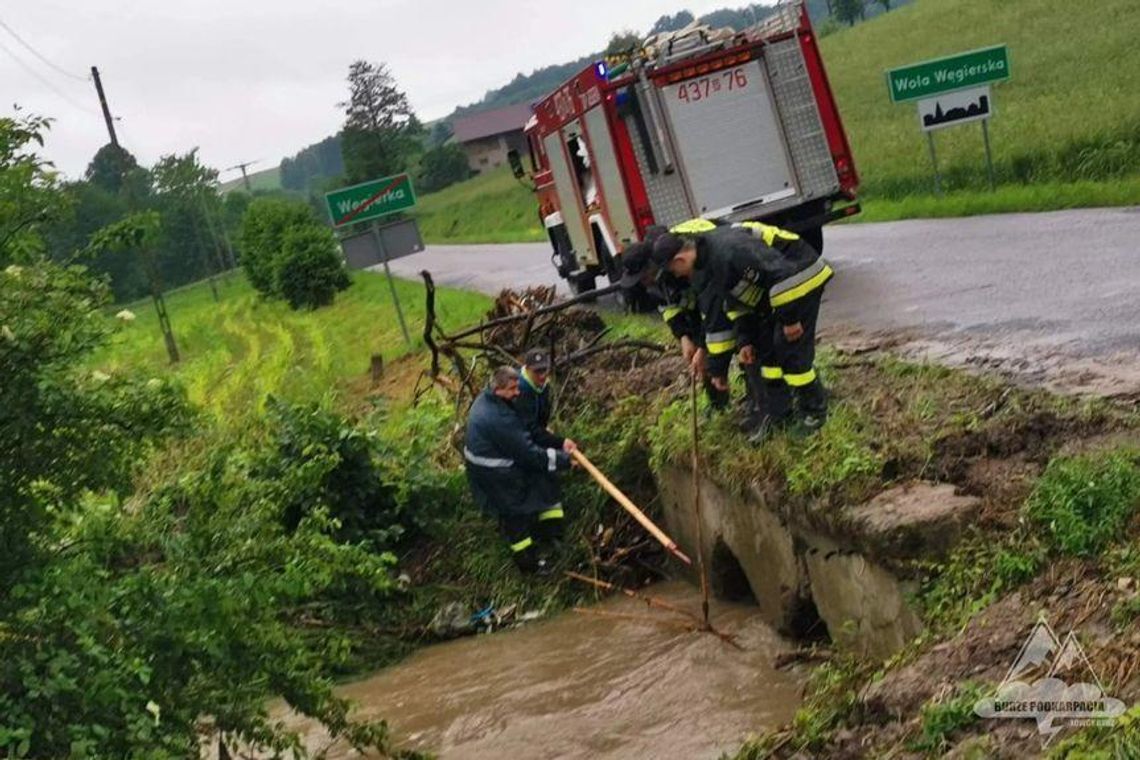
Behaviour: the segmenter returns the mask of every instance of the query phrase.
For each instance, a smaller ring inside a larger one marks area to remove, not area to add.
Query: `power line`
[[[4,29],[24,47],[44,63],[59,73],[72,79],[83,82],[87,82],[87,77],[77,75],[57,65],[39,52],[27,42],[10,26],[2,20],[0,20],[0,26]]]
[[[44,77],[15,54],[12,50],[2,43],[0,43],[0,49],[6,53],[22,67],[26,71],[33,76],[62,99],[74,107],[87,113],[98,116],[97,112],[81,104],[73,99],[61,90],[52,82]]]

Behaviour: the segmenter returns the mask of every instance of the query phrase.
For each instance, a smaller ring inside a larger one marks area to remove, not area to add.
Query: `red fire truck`
[[[800,1],[782,5],[761,23],[742,32],[693,25],[681,31],[649,38],[629,60],[613,65],[603,61],[583,70],[538,103],[526,129],[540,218],[550,238],[553,264],[575,293],[594,289],[598,275],[619,279],[621,251],[654,224],[670,225],[698,216],[721,224],[760,219],[798,232],[822,249],[822,224],[860,211],[855,201],[858,175],[806,10]],[[527,174],[517,153],[510,158],[517,177]]]

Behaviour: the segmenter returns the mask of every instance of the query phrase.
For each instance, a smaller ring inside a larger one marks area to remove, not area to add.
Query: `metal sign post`
[[[941,185],[941,179],[938,167],[934,140],[932,132],[928,130],[927,135],[929,150],[933,168],[934,178],[934,183],[935,195],[942,196]]]
[[[990,142],[988,132],[988,119],[982,119],[981,123],[987,166],[988,179],[991,192],[996,189],[995,179],[991,151]]]
[[[932,131],[981,120],[989,187],[993,191],[996,186],[987,123],[993,113],[990,83],[1009,80],[1010,66],[1007,46],[999,45],[914,64],[886,71],[890,99],[896,103],[916,101],[920,127],[926,134],[933,169],[935,195],[942,196],[942,184]]]
[[[380,232],[379,226],[376,222],[372,222],[371,226],[371,232],[380,251],[385,274],[389,285],[401,330],[403,334],[406,344],[411,345],[411,340],[402,311],[389,266],[389,257]]]
[[[330,217],[334,226],[339,227],[360,221],[371,221],[370,232],[384,269],[403,336],[407,345],[412,345],[389,265],[390,256],[380,227],[376,220],[386,215],[414,207],[416,199],[408,173],[403,173],[328,192],[325,197]],[[415,240],[404,246],[407,250],[396,251],[397,257],[423,249],[415,223],[410,221]],[[348,240],[342,240],[342,249],[346,251],[346,260],[353,264],[354,256],[348,255]]]

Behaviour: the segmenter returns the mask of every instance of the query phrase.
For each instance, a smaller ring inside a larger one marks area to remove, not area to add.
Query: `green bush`
[[[250,282],[256,290],[269,297],[279,297],[276,275],[278,270],[277,261],[281,253],[287,231],[295,227],[303,228],[320,225],[309,206],[301,202],[277,197],[260,197],[251,202],[243,215],[239,239],[242,265]]]
[[[350,282],[333,233],[323,225],[290,226],[282,236],[280,251],[274,263],[274,281],[276,294],[288,302],[292,308],[318,308],[332,303],[338,291],[347,288]]]
[[[424,153],[420,160],[420,170],[417,184],[420,191],[427,193],[435,192],[456,183],[467,179],[471,175],[466,154],[458,144],[438,146]]]
[[[347,703],[335,697],[327,673],[347,660],[350,645],[335,625],[343,616],[381,608],[390,595],[392,555],[338,540],[341,525],[326,505],[314,504],[287,531],[282,517],[294,494],[322,494],[341,462],[337,456],[296,456],[267,473],[255,470],[260,448],[232,445],[212,446],[195,456],[196,443],[183,439],[170,472],[159,473],[149,456],[159,446],[201,424],[178,386],[167,380],[81,369],[85,359],[111,336],[114,322],[103,314],[108,289],[80,269],[40,264],[0,269],[0,547],[0,756],[38,758],[134,757],[179,758],[199,756],[203,715],[229,738],[281,753],[299,746],[297,739],[265,716],[264,701],[276,694],[360,747],[387,747],[384,725],[349,721]],[[144,467],[155,483],[147,493],[132,492]]]
[[[1025,515],[1043,530],[1055,547],[1065,555],[1094,556],[1119,535],[1140,504],[1140,470],[1132,452],[1113,453],[1054,459],[1049,464],[1026,504]]]

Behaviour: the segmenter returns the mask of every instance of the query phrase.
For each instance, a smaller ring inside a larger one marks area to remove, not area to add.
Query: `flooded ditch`
[[[735,650],[712,635],[689,632],[672,624],[567,612],[516,630],[458,640],[424,648],[397,665],[337,690],[359,705],[359,717],[387,719],[399,746],[437,753],[441,758],[607,758],[662,757],[711,758],[736,750],[749,734],[790,721],[799,704],[806,668],[774,669],[774,658],[791,647],[767,625],[754,604],[713,601],[711,617],[718,629],[735,635],[743,651]],[[310,752],[328,751],[328,758],[359,757],[349,748],[333,742],[315,726],[295,716],[284,716],[290,727],[304,732]],[[687,583],[674,580],[651,587],[652,594],[695,611],[700,609],[699,592]],[[647,615],[644,603],[623,597],[607,599],[591,609],[605,613]],[[675,614],[650,612],[654,620],[677,622]]]

